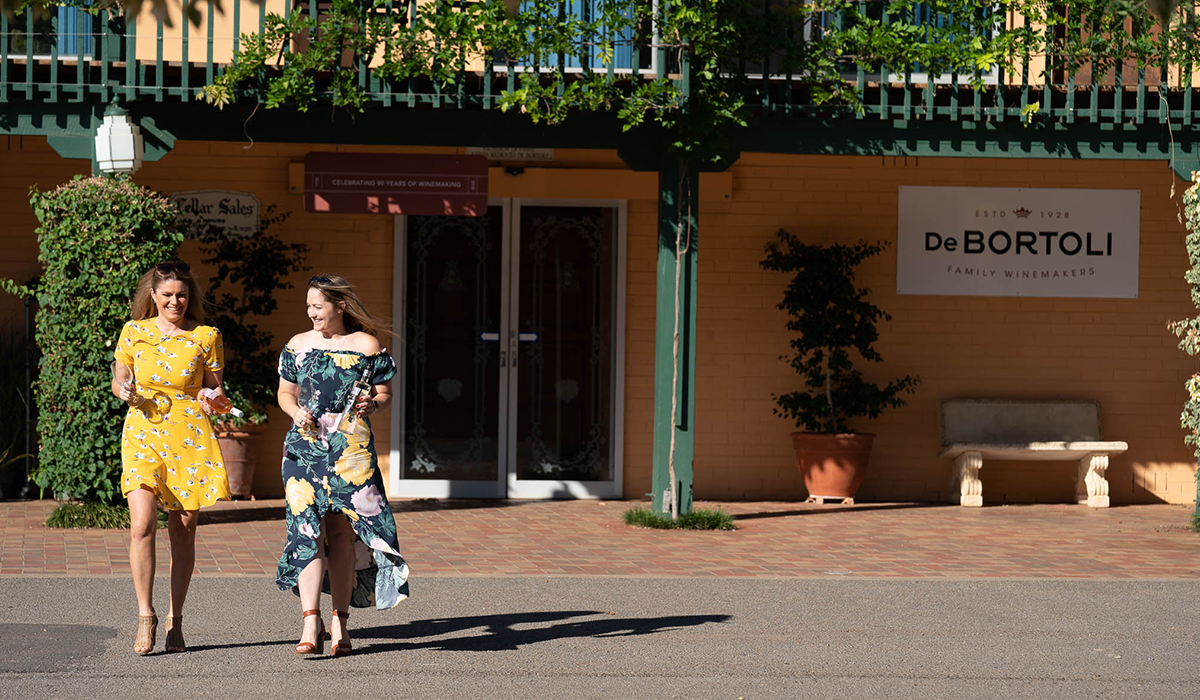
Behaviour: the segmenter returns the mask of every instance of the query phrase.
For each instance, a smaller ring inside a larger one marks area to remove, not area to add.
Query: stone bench
[[[1071,400],[1046,401],[1022,400],[944,400],[939,402],[939,430],[942,448],[938,456],[955,459],[949,500],[964,506],[981,506],[983,486],[979,475],[984,459],[1031,461],[1073,460],[1078,462],[1076,493],[1078,502],[1093,507],[1109,507],[1109,486],[1105,476],[1110,456],[1125,452],[1129,448],[1126,442],[1104,441],[1101,427],[1099,403],[1093,401]]]

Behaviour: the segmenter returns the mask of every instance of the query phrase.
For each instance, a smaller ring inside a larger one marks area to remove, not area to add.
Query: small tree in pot
[[[766,256],[760,263],[764,269],[793,275],[778,306],[790,316],[786,328],[798,334],[790,343],[792,354],[781,356],[804,379],[805,389],[774,396],[777,406],[774,414],[794,420],[797,427],[809,431],[793,433],[793,442],[810,499],[839,498],[852,503],[866,467],[874,434],[854,433],[849,423],[856,418],[876,418],[886,409],[906,406],[901,394],[913,392],[920,378],[907,375],[881,386],[867,380],[854,365],[851,349],[864,360],[881,363],[882,359],[873,346],[879,337],[876,322],[892,318],[868,300],[870,290],[855,286],[854,271],[861,262],[883,251],[887,244],[859,241],[851,245],[838,243],[827,245],[806,244],[782,229],[765,248]]]
[[[308,249],[304,244],[287,242],[269,228],[286,220],[290,213],[276,214],[273,205],[266,210],[257,232],[247,235],[234,234],[218,227],[211,227],[199,234],[203,262],[216,268],[204,296],[214,305],[208,321],[222,331],[226,364],[223,377],[224,385],[233,405],[244,410],[245,418],[238,418],[229,414],[214,416],[214,422],[229,477],[231,495],[248,496],[252,487],[255,459],[251,429],[266,422],[268,407],[274,404],[278,384],[277,367],[278,351],[272,334],[259,328],[256,321],[271,316],[278,306],[277,293],[293,288],[286,276],[308,269],[304,262]]]

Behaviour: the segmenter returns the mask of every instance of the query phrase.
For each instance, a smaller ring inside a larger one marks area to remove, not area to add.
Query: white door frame
[[[497,479],[477,482],[425,479],[400,480],[399,476],[405,455],[404,413],[406,404],[406,285],[407,216],[395,215],[393,229],[393,328],[397,335],[395,356],[399,370],[394,381],[394,399],[389,423],[390,435],[388,494],[395,497],[470,498],[620,498],[623,493],[627,205],[624,200],[579,200],[491,198],[488,207],[504,207],[501,287],[506,293],[501,308],[501,342],[514,321],[510,317],[519,301],[519,283],[512,271],[518,268],[520,210],[522,206],[566,206],[608,208],[616,210],[617,221],[615,261],[616,270],[613,329],[612,410],[610,418],[610,458],[614,474],[612,481],[517,480],[515,470],[515,443],[516,421],[507,419],[517,411],[516,393],[509,388],[520,368],[500,370],[499,453],[503,470],[498,469]]]

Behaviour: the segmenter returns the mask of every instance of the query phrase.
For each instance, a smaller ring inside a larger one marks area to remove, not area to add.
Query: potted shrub
[[[905,406],[901,394],[913,392],[920,378],[907,375],[881,386],[866,379],[854,365],[853,350],[861,360],[876,362],[883,360],[873,346],[878,337],[876,322],[892,318],[868,300],[870,290],[855,286],[854,270],[862,261],[883,251],[887,244],[859,241],[851,245],[838,243],[823,245],[805,243],[781,229],[776,240],[766,244],[762,268],[793,275],[778,306],[788,314],[787,329],[798,334],[790,342],[791,354],[782,356],[804,381],[804,389],[773,396],[777,404],[774,413],[792,420],[805,431],[792,433],[798,468],[803,475],[810,501],[835,497],[851,503],[866,470],[874,434],[855,432],[850,423],[856,418],[877,418],[884,409]]]
[[[276,401],[278,352],[273,334],[260,329],[256,323],[277,310],[277,292],[293,289],[287,276],[308,269],[304,262],[308,248],[303,244],[285,242],[269,228],[285,220],[290,213],[277,214],[272,206],[267,208],[257,232],[247,235],[237,234],[212,226],[197,236],[201,243],[202,262],[215,268],[205,295],[213,305],[208,322],[220,329],[223,335],[225,364],[224,387],[233,404],[244,411],[244,419],[227,414],[213,417],[214,425],[226,467],[231,495],[244,497],[251,495],[256,457],[256,439],[268,418],[267,409]]]

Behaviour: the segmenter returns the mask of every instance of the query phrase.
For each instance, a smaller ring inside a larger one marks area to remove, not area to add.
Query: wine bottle
[[[371,369],[366,367],[360,376],[351,387],[346,405],[338,419],[336,430],[348,435],[353,433],[357,424],[356,404],[360,396],[369,395],[371,388],[370,379]]]
[[[225,414],[227,413],[239,418],[244,417],[244,414],[240,409],[233,407],[230,400],[226,396],[217,393],[214,389],[208,388],[203,388],[200,392],[200,397],[203,398],[215,414]]]

